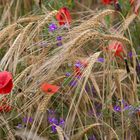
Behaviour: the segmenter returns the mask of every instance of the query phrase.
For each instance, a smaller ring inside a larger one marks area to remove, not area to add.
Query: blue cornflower
[[[104,62],[104,58],[101,57],[97,59],[97,61],[103,63]]]
[[[64,75],[67,77],[68,77],[72,74],[69,72],[68,72]]]
[[[62,42],[58,42],[57,45],[58,46],[62,46]]]
[[[61,118],[60,117],[60,121],[57,121],[59,120],[54,117],[53,118],[49,117],[48,119],[51,125],[52,125],[51,128],[52,132],[55,133],[56,131],[56,126],[59,126],[64,127],[64,125],[65,121]]]
[[[56,30],[57,30],[57,25],[53,23],[52,22],[49,26],[49,31],[52,32]]]
[[[16,127],[19,129],[23,128],[22,127],[22,124],[18,124]]]
[[[30,117],[31,118],[24,117],[23,120],[24,123],[27,123],[29,121],[31,124],[33,121],[34,120]]]
[[[79,67],[78,68],[82,67],[82,65],[80,61],[78,61],[75,63],[75,67]]]
[[[72,88],[73,87],[77,85],[77,81],[76,80],[72,80],[69,84]]]
[[[57,41],[61,41],[62,40],[62,36],[58,36],[57,39]]]
[[[119,106],[114,106],[114,111],[119,112],[121,111],[121,107]]]
[[[133,54],[132,52],[129,52],[128,55],[131,59]]]

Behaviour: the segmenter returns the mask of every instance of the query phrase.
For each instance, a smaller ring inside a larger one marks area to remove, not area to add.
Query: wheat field
[[[117,11],[111,6],[102,5],[101,1],[93,0],[82,1],[64,0],[54,0],[50,1],[44,0],[0,0],[0,7],[1,11],[0,16],[0,72],[7,71],[12,74],[13,88],[9,94],[0,94],[0,140],[140,140],[140,65],[139,60],[140,56],[140,37],[139,33],[140,29],[140,16],[135,14],[132,9],[127,11],[123,2],[124,13]],[[55,17],[61,7],[66,5],[70,10],[72,21],[70,25],[66,24],[61,27]],[[40,88],[44,82],[60,87],[55,94],[48,94]],[[117,44],[124,49],[121,54],[117,53],[117,48],[112,49],[112,46]],[[7,109],[2,110],[3,103],[11,107],[9,112]],[[0,87],[1,89],[1,80]]]

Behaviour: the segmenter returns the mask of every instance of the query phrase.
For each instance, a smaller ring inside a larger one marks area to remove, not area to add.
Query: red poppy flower
[[[5,105],[0,106],[0,112],[10,112],[12,109],[12,107],[8,105],[5,104]]]
[[[43,83],[41,86],[41,90],[46,93],[49,94],[55,94],[57,92],[59,92],[57,91],[61,88],[59,86],[53,85],[47,83]]]
[[[121,58],[122,60],[122,54],[124,54],[124,51],[123,44],[119,42],[115,43],[114,45],[114,43],[109,46],[108,49],[113,52],[114,52],[114,56],[117,56]]]
[[[6,94],[10,93],[13,87],[13,84],[12,77],[11,73],[10,73],[6,71],[2,71],[4,72],[0,72],[0,94]]]
[[[65,25],[66,23],[70,24],[71,22],[71,16],[69,11],[66,7],[62,7],[64,8],[61,8],[58,12],[56,16],[56,18],[59,22],[59,25]]]
[[[112,4],[110,3],[117,0],[102,0],[102,3],[105,4]]]

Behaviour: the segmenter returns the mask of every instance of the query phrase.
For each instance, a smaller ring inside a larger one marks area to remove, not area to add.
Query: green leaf
[[[106,16],[105,18],[105,22],[106,22],[108,29],[110,26],[110,16]]]

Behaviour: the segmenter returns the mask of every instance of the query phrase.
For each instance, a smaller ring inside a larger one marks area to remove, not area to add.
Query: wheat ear
[[[52,94],[49,94],[45,95],[45,96],[39,106],[39,112],[43,112],[41,113],[45,112],[47,106],[52,96]]]

